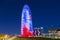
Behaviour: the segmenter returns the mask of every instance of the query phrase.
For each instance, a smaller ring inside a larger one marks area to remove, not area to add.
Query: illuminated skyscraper
[[[22,12],[21,23],[21,36],[33,36],[33,31],[32,22],[32,18],[30,9],[28,5],[24,5]]]

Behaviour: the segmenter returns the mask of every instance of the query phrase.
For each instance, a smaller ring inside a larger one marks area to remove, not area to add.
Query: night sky
[[[48,31],[46,29],[50,27],[52,26],[50,25],[54,25],[51,27],[56,28],[60,28],[60,1],[58,0],[0,0],[0,33],[13,34],[20,34],[20,29],[21,15],[24,4],[28,4],[31,10],[32,14],[33,27],[44,27],[44,32]]]

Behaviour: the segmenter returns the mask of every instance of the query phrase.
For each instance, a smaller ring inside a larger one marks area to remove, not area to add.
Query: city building
[[[56,33],[56,29],[54,28],[48,28],[48,34],[51,35],[55,35]]]
[[[60,28],[56,30],[56,35],[60,36]]]
[[[29,36],[33,36],[33,28],[32,21],[32,17],[30,9],[28,5],[24,5],[22,12],[21,23],[21,36],[25,36],[23,37]]]

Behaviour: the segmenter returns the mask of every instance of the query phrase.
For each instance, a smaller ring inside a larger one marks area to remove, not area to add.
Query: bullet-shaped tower
[[[32,21],[32,17],[30,9],[28,5],[24,5],[22,12],[21,23],[21,36],[25,36],[23,37],[28,36],[33,36],[33,30]]]

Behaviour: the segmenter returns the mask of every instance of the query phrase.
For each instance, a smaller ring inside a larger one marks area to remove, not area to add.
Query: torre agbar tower
[[[33,36],[33,30],[32,21],[32,17],[30,9],[28,5],[24,5],[22,12],[21,23],[21,36],[24,37],[29,36]]]

